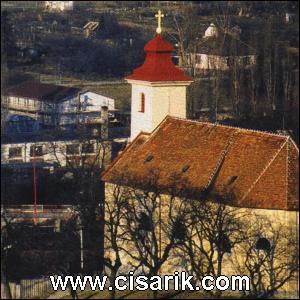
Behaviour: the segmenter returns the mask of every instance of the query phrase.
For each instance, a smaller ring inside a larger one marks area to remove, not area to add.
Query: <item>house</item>
[[[1,106],[8,111],[7,117],[7,122],[10,124],[16,120],[16,115],[20,120],[20,116],[26,117],[29,122],[35,120],[39,125],[39,127],[54,127],[58,126],[67,129],[77,124],[90,124],[97,121],[101,116],[102,107],[107,107],[111,116],[114,114],[114,100],[110,98],[97,94],[91,91],[83,90],[77,88],[41,83],[33,81],[27,81],[8,89],[5,99]]]
[[[24,169],[27,165],[32,168],[33,159],[34,160],[39,163],[41,168],[53,171],[54,168],[58,167],[68,167],[70,163],[73,166],[82,166],[83,163],[87,164],[89,162],[94,163],[98,159],[101,168],[102,159],[102,154],[105,155],[105,164],[109,164],[111,151],[109,151],[110,147],[110,141],[104,140],[98,136],[87,136],[83,139],[75,135],[65,134],[56,135],[46,134],[35,134],[30,136],[4,136],[1,145],[1,163],[2,167],[6,167],[13,166],[15,170],[22,168]]]
[[[168,236],[160,220],[170,218],[170,198],[180,200],[183,196],[178,192],[184,187],[183,194],[199,202],[204,192],[214,193],[227,199],[226,203],[231,209],[240,208],[248,217],[243,219],[249,227],[256,223],[254,216],[260,216],[266,218],[279,230],[287,229],[288,235],[298,237],[299,197],[299,149],[290,137],[270,133],[190,120],[186,119],[186,88],[193,81],[173,64],[171,58],[173,47],[159,33],[145,45],[146,57],[144,64],[125,79],[132,85],[131,141],[103,173],[101,178],[105,183],[105,197],[107,213],[113,208],[115,187],[119,187],[118,192],[129,188],[142,194],[153,191],[153,203],[157,201],[159,210],[153,217],[156,225],[151,231],[157,233],[160,255],[164,253]],[[122,272],[129,273],[135,254],[139,256],[132,240],[118,238],[117,242],[121,250],[119,256],[123,266]],[[170,258],[159,270],[159,274],[171,274],[175,271],[185,270],[184,257],[175,256],[176,248]],[[128,222],[127,218],[119,229],[119,237],[128,234]],[[230,275],[235,274],[229,259],[222,274]],[[107,259],[113,260],[115,253],[111,249],[104,254]],[[298,293],[294,285],[287,283],[285,289]],[[134,203],[135,200],[126,194],[128,203]],[[163,195],[155,198],[157,190],[163,191]],[[134,206],[134,210],[144,211],[142,207]],[[106,236],[105,245],[109,249],[109,240]],[[265,227],[265,236],[269,234],[269,228]],[[158,174],[154,181],[150,174]],[[211,28],[208,33],[210,35],[216,32]],[[179,207],[174,204],[173,212]],[[217,203],[214,198],[211,203]]]
[[[235,63],[240,67],[244,68],[248,68],[256,64],[256,56],[254,50],[240,39],[241,30],[237,25],[224,33],[219,30],[212,22],[208,28],[207,28],[203,37],[197,41],[196,49],[190,51],[186,56],[186,63],[181,60],[179,61],[179,65],[187,68],[188,69],[192,68],[195,69],[196,74],[200,72],[212,70],[220,70],[225,71],[229,70],[231,65]]]
[[[95,35],[96,31],[99,27],[99,22],[95,22],[91,21],[87,23],[83,28],[84,33],[87,38]]]
[[[73,9],[73,1],[45,1],[45,6],[46,10],[53,12],[57,12],[72,11]]]
[[[285,14],[284,20],[286,24],[290,24],[295,22],[296,18],[296,14],[295,13],[291,13],[287,12]]]

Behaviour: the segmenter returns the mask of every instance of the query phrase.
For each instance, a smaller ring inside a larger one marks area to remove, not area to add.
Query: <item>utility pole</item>
[[[38,223],[37,222],[37,196],[36,179],[36,164],[35,153],[36,149],[34,146],[33,153],[33,177],[34,193],[34,224]]]
[[[83,273],[84,265],[84,261],[83,244],[83,226],[82,221],[80,215],[78,215],[77,222],[79,228],[80,242],[80,265],[81,273]]]

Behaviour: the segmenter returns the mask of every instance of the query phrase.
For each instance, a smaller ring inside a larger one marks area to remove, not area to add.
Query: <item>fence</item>
[[[42,277],[44,278],[33,279],[29,279],[21,280],[20,283],[9,283],[12,299],[25,299],[44,298],[48,296],[54,292],[50,281],[49,277]],[[1,299],[5,299],[5,295],[2,295],[2,291],[4,291],[4,288],[1,283]]]
[[[20,285],[20,293],[21,299],[31,299],[35,297],[45,297],[53,293],[53,290],[49,277],[48,277],[43,278],[30,280],[21,280]]]

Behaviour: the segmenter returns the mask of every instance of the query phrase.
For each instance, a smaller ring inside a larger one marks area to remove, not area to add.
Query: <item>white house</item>
[[[8,112],[6,121],[9,123],[16,119],[15,116],[26,116],[30,121],[34,120],[42,126],[64,126],[73,125],[79,123],[85,124],[94,122],[101,118],[101,112],[103,107],[107,107],[110,115],[113,117],[115,108],[114,99],[109,98],[90,91],[77,88],[47,84],[32,81],[28,81],[11,88],[7,91],[6,98],[2,105]]]
[[[69,11],[73,10],[73,1],[45,1],[45,6],[46,10],[53,11],[63,12],[64,11]]]
[[[256,56],[252,48],[241,41],[240,37],[241,33],[241,28],[237,26],[230,29],[225,32],[221,32],[213,22],[205,31],[204,35],[198,42],[195,49],[190,50],[186,55],[186,60],[185,64],[180,58],[179,65],[186,68],[193,68],[195,72],[213,70],[221,70],[226,71],[230,69],[230,64],[235,63],[244,68],[248,68],[256,64]]]
[[[101,113],[102,107],[107,107],[109,112],[109,116],[113,117],[114,115],[115,106],[114,99],[97,94],[93,92],[87,91],[79,92],[77,97],[72,97],[58,103],[59,125],[61,126],[74,124],[76,121],[76,116],[78,111],[80,111],[79,120],[80,123],[90,123],[96,120],[101,117]]]
[[[89,160],[93,163],[97,158],[101,164],[101,160],[102,154],[106,156],[105,162],[109,162],[110,151],[108,151],[111,143],[100,141],[94,138],[88,139],[84,141],[81,141],[75,138],[71,139],[65,139],[61,138],[53,141],[46,141],[42,139],[35,141],[30,141],[26,142],[22,141],[17,141],[10,143],[1,143],[1,165],[10,164],[17,164],[32,163],[34,159],[38,162],[51,163],[55,163],[62,167],[67,166],[69,162],[75,162],[79,165]]]

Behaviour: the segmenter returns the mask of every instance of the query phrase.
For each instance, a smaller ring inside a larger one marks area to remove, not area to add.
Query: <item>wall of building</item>
[[[47,10],[54,11],[58,11],[73,10],[73,1],[45,1],[45,6]]]
[[[299,225],[298,219],[299,217],[299,212],[295,211],[278,210],[258,209],[242,208],[238,210],[239,216],[243,216],[243,221],[247,230],[252,229],[257,222],[258,217],[265,218],[273,228],[282,234],[286,234],[286,236],[294,237],[299,241],[299,233],[298,235]],[[173,249],[168,259],[159,271],[159,273],[163,275],[172,274],[176,271],[180,272],[186,270],[187,262],[183,255],[178,255],[178,249]],[[222,274],[228,276],[237,275],[237,271],[231,260],[235,254],[238,262],[241,263],[244,258],[240,253],[239,248],[233,248],[232,254],[225,254]],[[109,209],[113,210],[115,206],[114,199],[115,184],[105,183],[105,192],[106,210]],[[161,216],[165,221],[170,219],[169,210],[170,212],[170,197],[166,195],[161,195],[161,200],[157,199],[157,201],[161,201]],[[121,273],[128,274],[131,269],[131,264],[136,263],[125,251],[121,251],[121,261],[123,265],[119,271]],[[122,247],[134,255],[136,250],[133,242],[130,238],[126,241],[119,239],[116,240],[120,247]],[[289,281],[280,290],[294,294],[299,293],[297,281]],[[110,250],[108,236],[109,236],[107,231],[105,242],[105,257],[112,259],[114,259],[114,252]],[[157,241],[162,246],[162,253],[166,246],[166,242],[169,239],[162,229],[161,241]],[[120,224],[125,226],[119,228],[119,235],[126,234],[126,222],[123,220]],[[182,200],[178,199],[172,209],[172,216],[176,218],[176,209],[178,209],[180,201]],[[267,227],[263,229],[266,237],[271,234],[271,229]],[[160,222],[158,221],[155,227],[158,238],[160,229],[159,226]],[[125,191],[129,188],[121,187],[121,191]],[[159,212],[157,211],[157,218],[159,221]],[[107,213],[106,213],[104,218],[108,218]],[[125,201],[135,201],[131,199]],[[243,247],[244,243],[239,246]],[[138,253],[135,254],[138,258]],[[237,209],[235,208],[229,208],[230,209]],[[168,224],[168,221],[164,222]]]
[[[79,104],[79,100],[78,96],[70,97],[72,98],[62,101],[58,105],[59,125],[71,124],[75,124],[77,121],[77,117],[76,113],[80,110],[80,114],[78,117],[79,123],[85,123],[95,118],[100,118],[102,113],[102,107],[108,107],[108,111],[114,111],[115,107],[115,103],[114,99],[109,98],[92,92],[85,92],[79,94],[80,100],[80,106]]]
[[[1,146],[1,164],[14,163],[29,163],[33,161],[33,156],[30,149],[33,147],[42,147],[42,155],[35,155],[36,161],[42,161],[48,163],[57,163],[58,165],[63,167],[67,165],[67,161],[73,162],[82,165],[83,161],[93,163],[98,162],[101,166],[103,157],[104,165],[105,166],[109,164],[111,160],[111,142],[104,142],[91,139],[83,142],[76,140],[63,141],[45,142],[31,142],[25,143],[3,144]],[[78,152],[73,154],[67,152],[67,148],[72,145],[78,145]],[[12,157],[9,153],[12,148],[20,148],[20,155]],[[90,153],[83,150],[83,144],[91,144],[93,149]]]
[[[206,54],[194,53],[190,53],[187,58],[187,62],[189,66],[199,70],[221,70],[225,71],[229,70],[229,62],[228,64],[229,59],[232,59],[232,57],[214,55]],[[244,68],[248,68],[256,64],[256,56],[254,55],[249,55],[247,56],[238,56],[234,57],[235,61],[237,62],[239,66]],[[182,61],[180,60],[178,65],[182,65]]]
[[[65,99],[61,99],[57,104],[50,101],[42,101],[35,99],[31,99],[11,96],[7,97],[7,104],[10,114],[11,115],[16,114],[25,115],[37,119],[41,124],[50,125],[59,125],[74,124],[77,122],[78,102],[78,94]],[[104,106],[108,107],[108,110],[113,112],[115,108],[115,100],[89,91],[80,94],[80,112],[79,121],[83,123],[88,122],[89,119],[100,118],[102,107]]]

